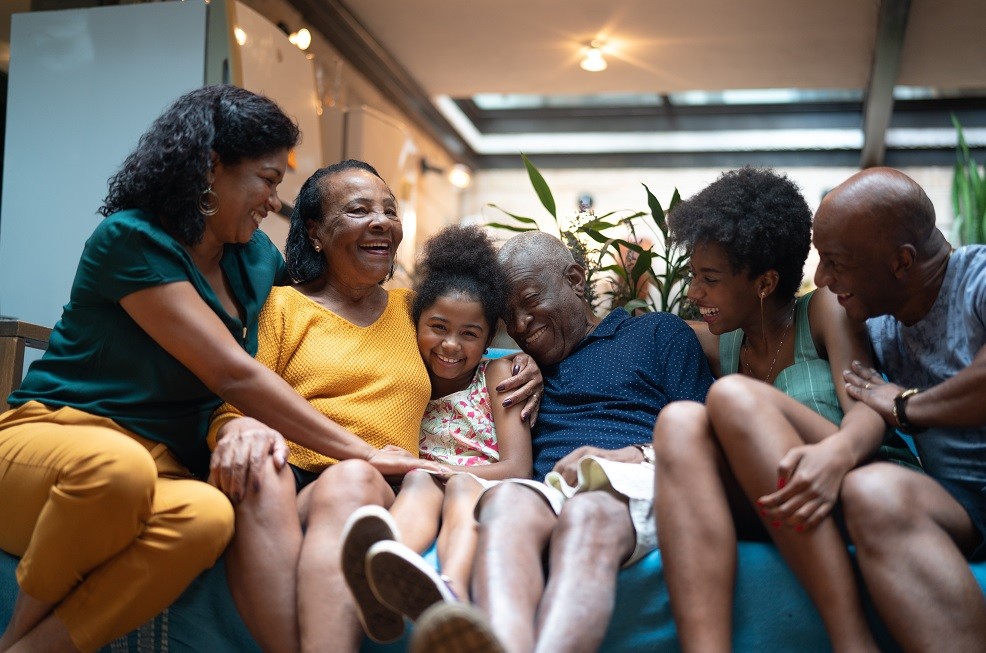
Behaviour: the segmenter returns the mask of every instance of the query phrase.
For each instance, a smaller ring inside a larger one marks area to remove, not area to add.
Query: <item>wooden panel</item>
[[[7,396],[20,386],[23,375],[24,351],[26,347],[45,350],[52,330],[42,326],[14,320],[0,320],[0,412],[6,411],[9,407],[7,403]]]

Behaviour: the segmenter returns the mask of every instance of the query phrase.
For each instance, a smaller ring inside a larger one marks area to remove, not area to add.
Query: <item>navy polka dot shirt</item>
[[[713,380],[706,358],[692,329],[676,315],[660,312],[631,317],[621,308],[613,311],[561,362],[543,369],[544,394],[532,439],[535,478],[541,481],[561,458],[580,446],[591,446],[611,450],[650,441],[657,415],[664,406],[677,399],[703,402]]]

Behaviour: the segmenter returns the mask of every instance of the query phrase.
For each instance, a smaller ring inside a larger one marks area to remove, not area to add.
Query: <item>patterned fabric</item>
[[[881,316],[867,321],[867,327],[880,366],[892,382],[905,388],[914,387],[924,389],[940,384],[971,365],[975,357],[986,345],[986,245],[973,245],[957,249],[951,256],[939,295],[926,316],[914,325],[906,326],[891,316]],[[968,487],[972,495],[978,494],[979,511],[986,514],[986,445],[986,426],[975,428],[933,428],[920,433],[913,438],[926,471],[935,478]]]
[[[613,449],[650,441],[658,412],[671,401],[688,400],[703,402],[713,379],[705,356],[693,331],[676,315],[660,312],[631,317],[621,308],[613,311],[560,362],[542,369],[544,389],[539,415],[532,436],[535,479],[541,480],[563,456],[584,445]]]
[[[122,308],[118,300],[139,290],[176,282],[189,282],[247,352],[257,353],[257,317],[273,285],[282,283],[287,275],[281,254],[262,231],[257,230],[246,244],[225,246],[220,264],[231,291],[245,313],[245,322],[228,313],[181,243],[166,232],[156,217],[134,210],[117,212],[99,223],[84,247],[68,301],[53,331],[44,357],[33,363],[21,387],[9,397],[13,408],[34,400],[52,408],[67,406],[98,416],[110,418],[130,432],[167,445],[194,474],[207,474],[210,454],[206,441],[209,419],[221,400],[184,366],[147,335]]]
[[[835,424],[840,424],[844,415],[836,394],[829,362],[819,357],[812,338],[808,314],[808,309],[813,291],[796,299],[795,320],[795,340],[794,363],[780,371],[772,385]],[[720,353],[720,364],[723,375],[737,373],[739,369],[743,331],[738,329],[721,336],[719,341]]]
[[[418,349],[415,329],[411,316],[412,290],[400,289],[390,291],[387,307],[374,323],[365,327],[354,325],[290,287],[274,288],[261,313],[258,360],[281,376],[318,410],[379,449],[390,443],[417,455],[420,420],[430,396],[430,382]],[[336,460],[289,441],[289,462],[306,471],[321,471]],[[209,444],[214,447],[216,432],[223,423],[242,414],[233,407],[224,403],[216,413],[209,431]]]
[[[469,386],[463,390],[429,401],[422,420],[419,446],[421,457],[452,465],[472,466],[499,462],[499,453],[489,395],[486,383],[485,371],[490,361],[484,359],[479,365]]]

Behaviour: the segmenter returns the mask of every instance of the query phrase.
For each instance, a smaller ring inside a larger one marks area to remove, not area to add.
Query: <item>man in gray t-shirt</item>
[[[966,561],[986,558],[986,313],[986,247],[976,245],[954,251],[935,225],[934,209],[926,194],[910,177],[889,168],[874,168],[858,173],[832,191],[823,201],[815,217],[813,240],[821,258],[814,282],[835,292],[850,318],[866,321],[877,359],[890,381],[886,383],[876,371],[856,364],[845,374],[850,396],[875,409],[890,425],[912,434],[927,475],[889,463],[872,463],[848,473],[842,485],[841,505],[868,591],[892,635],[905,650],[936,650],[947,642],[950,651],[981,651],[986,639],[986,600]]]

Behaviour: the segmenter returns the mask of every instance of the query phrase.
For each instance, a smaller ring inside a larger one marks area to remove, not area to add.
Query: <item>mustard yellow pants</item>
[[[91,651],[136,628],[166,608],[201,571],[215,564],[233,534],[233,508],[218,489],[194,479],[164,445],[134,435],[110,420],[70,408],[50,409],[34,401],[0,415],[0,549],[21,558],[16,574],[22,592],[41,601],[56,603],[55,614],[65,624],[75,645],[83,652]]]

